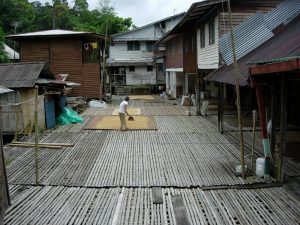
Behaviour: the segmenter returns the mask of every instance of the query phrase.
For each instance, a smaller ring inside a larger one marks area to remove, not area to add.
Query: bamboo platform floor
[[[249,177],[245,180],[235,175],[235,168],[239,163],[238,149],[216,131],[214,127],[202,117],[188,116],[154,116],[158,126],[158,131],[130,131],[126,132],[114,131],[86,131],[82,129],[85,123],[78,125],[70,125],[69,132],[62,126],[52,132],[46,133],[40,138],[41,142],[74,143],[74,147],[65,147],[61,149],[51,149],[41,148],[39,157],[40,181],[41,185],[56,185],[88,187],[115,187],[119,186],[132,187],[150,187],[155,186],[170,187],[182,187],[248,184],[262,181]],[[7,167],[8,180],[9,184],[35,184],[34,148],[10,147],[5,147],[5,153],[10,163]]]
[[[40,148],[39,160],[40,186],[35,186],[34,148],[14,147],[4,146],[8,182],[10,189],[12,204],[6,212],[4,224],[68,224],[156,225],[243,224],[299,224],[300,214],[299,210],[300,204],[299,200],[283,187],[273,187],[249,190],[260,181],[251,176],[245,180],[235,176],[235,166],[239,164],[239,151],[233,140],[219,134],[216,126],[204,117],[186,116],[187,107],[174,105],[174,101],[155,99],[151,102],[133,101],[131,106],[141,108],[142,115],[152,114],[158,126],[158,131],[90,131],[82,129],[97,115],[111,115],[118,102],[103,109],[89,109],[83,115],[84,123],[64,126],[42,133],[39,138],[40,142],[73,143],[75,147],[65,147],[61,149],[52,149]],[[162,204],[154,204],[154,186],[162,191]],[[23,141],[34,141],[34,135],[23,137]],[[247,166],[250,162],[246,157]]]
[[[162,198],[162,204],[153,204],[154,197],[151,188],[112,188],[108,189],[102,188],[98,189],[92,188],[79,188],[75,187],[71,188],[47,186],[45,187],[28,187],[11,185],[12,206],[7,209],[4,224],[8,225],[23,224],[88,224],[92,225],[97,224],[148,225],[146,224],[161,225],[176,225],[223,224],[241,224],[245,225],[278,224],[286,224],[293,225],[299,224],[300,213],[299,209],[300,203],[283,188],[240,190],[235,189],[225,190],[216,190],[204,191],[198,188],[184,189],[164,188],[161,190]],[[178,201],[174,201],[175,198],[182,199],[182,204],[178,204]]]

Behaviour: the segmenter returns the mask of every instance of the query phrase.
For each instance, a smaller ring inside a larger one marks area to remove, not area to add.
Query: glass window
[[[160,72],[164,72],[164,64],[162,63],[158,63],[157,66],[157,71]]]
[[[215,25],[214,20],[211,20],[209,23],[209,45],[211,45],[215,43]]]
[[[201,26],[200,29],[200,48],[205,48],[205,26]]]
[[[146,46],[147,44],[146,48],[148,52],[150,52],[154,50],[154,42],[148,41],[146,42]]]
[[[147,70],[148,72],[153,71],[153,66],[147,66]]]
[[[129,66],[129,71],[131,72],[135,72],[135,66]]]
[[[127,42],[127,47],[128,51],[139,51],[140,49],[140,43],[137,41],[129,41],[131,42]]]
[[[83,51],[82,57],[83,63],[98,63],[100,59],[100,53],[99,44],[96,42],[85,42],[82,47]]]

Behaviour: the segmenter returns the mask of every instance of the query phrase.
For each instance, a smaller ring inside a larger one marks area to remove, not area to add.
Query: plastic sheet
[[[107,106],[107,104],[103,101],[93,100],[92,99],[89,103],[90,108],[106,108]]]
[[[81,123],[83,122],[83,118],[80,116],[79,116],[77,112],[71,109],[65,107],[62,112],[58,117],[56,120],[57,122],[57,124],[64,125],[77,123]]]

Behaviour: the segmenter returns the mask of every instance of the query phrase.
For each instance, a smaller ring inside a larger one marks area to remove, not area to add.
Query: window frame
[[[153,72],[153,65],[147,65],[147,72]],[[150,68],[151,68],[151,69],[150,70]]]
[[[129,73],[130,72],[135,72],[135,66],[128,66]]]
[[[213,19],[208,23],[209,31],[209,45],[211,45],[215,44],[215,20]]]
[[[205,48],[205,27],[203,24],[200,28],[200,48]]]
[[[140,51],[140,42],[138,41],[128,41],[127,44],[127,51]]]

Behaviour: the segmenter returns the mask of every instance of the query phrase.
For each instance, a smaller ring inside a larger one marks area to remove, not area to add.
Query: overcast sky
[[[188,10],[192,3],[197,2],[203,0],[111,0],[118,16],[126,18],[126,17],[130,17],[133,19],[133,23],[137,26],[142,26],[173,15],[178,13],[185,12]],[[99,0],[87,0],[89,5],[89,9],[93,9],[98,6]],[[52,4],[52,0],[38,0],[42,3],[49,2]],[[75,0],[68,0],[71,6]],[[30,3],[37,0],[29,0]]]

